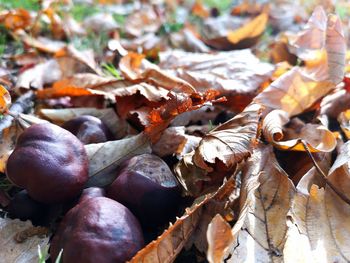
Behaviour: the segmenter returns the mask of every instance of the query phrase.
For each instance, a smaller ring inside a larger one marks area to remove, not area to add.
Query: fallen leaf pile
[[[113,140],[85,145],[89,160],[89,177],[86,187],[106,187],[116,179],[116,172],[124,161],[138,155],[152,153],[163,159],[172,170],[179,183],[183,200],[173,221],[148,233],[145,246],[128,262],[350,262],[350,216],[350,54],[348,50],[350,4],[346,1],[241,1],[174,1],[126,1],[24,0],[0,4],[0,262],[44,262],[49,256],[50,237],[70,205],[50,207],[50,215],[41,226],[7,217],[8,205],[19,189],[6,178],[6,164],[21,133],[31,125],[46,122],[62,125],[75,117],[90,115],[99,118],[112,133]]]

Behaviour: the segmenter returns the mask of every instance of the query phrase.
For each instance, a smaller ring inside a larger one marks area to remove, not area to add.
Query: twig
[[[319,166],[313,156],[304,140],[301,140],[301,142],[305,150],[312,161],[317,171],[321,176],[324,180],[327,185],[345,202],[350,205],[350,199],[344,194],[338,190],[336,186],[334,186],[332,182],[330,182],[328,178],[321,168]]]

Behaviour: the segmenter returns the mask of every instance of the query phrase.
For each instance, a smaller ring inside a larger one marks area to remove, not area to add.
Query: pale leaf
[[[288,178],[287,174],[279,166],[274,156],[271,146],[265,146],[261,145],[255,151],[252,157],[247,161],[247,165],[242,176],[242,188],[244,192],[241,196],[241,212],[238,220],[232,231],[236,241],[232,243],[229,252],[231,256],[227,262],[282,262],[281,257],[285,243],[287,228],[286,217],[290,207],[295,190],[293,184]]]
[[[49,237],[40,237],[36,236],[30,237],[22,243],[16,242],[14,238],[19,232],[24,231],[32,227],[33,227],[30,221],[26,221],[24,222],[17,219],[13,220],[5,218],[6,219],[0,218],[0,237],[1,257],[0,261],[3,262],[29,263],[38,263],[38,246],[43,247],[47,245],[49,241]]]
[[[324,96],[333,89],[336,88],[334,84],[328,81],[318,82],[313,79],[303,71],[303,69],[299,67],[293,67],[291,70],[281,76],[273,82],[262,92],[254,99],[256,102],[260,103],[269,108],[282,110],[286,112],[291,116],[301,113],[313,105],[316,101]]]
[[[290,230],[289,238],[286,243],[290,245],[284,255],[287,260],[290,255],[299,251],[299,247],[293,246],[296,242],[303,243],[304,253],[307,257],[302,260],[309,262],[348,262],[350,259],[350,251],[348,245],[350,238],[350,205],[337,195],[327,184],[325,188],[320,189],[315,185],[310,186],[313,182],[305,182],[298,185],[298,193],[296,194],[290,214],[293,224],[297,226],[299,232]],[[341,147],[339,155],[329,172],[328,179],[339,192],[349,198],[349,191],[350,187],[349,178],[350,174],[349,167],[349,149],[350,143],[348,142]]]
[[[248,48],[244,50],[225,52],[218,52],[214,54],[185,52],[178,50],[169,51],[160,53],[160,67],[167,70],[171,73],[185,80],[194,86],[197,91],[203,92],[209,89],[213,89],[218,90],[222,95],[255,94],[259,86],[271,76],[274,66],[268,63],[261,62]]]
[[[85,145],[86,150],[89,158],[89,175],[90,177],[87,183],[87,186],[105,186],[109,184],[114,180],[116,176],[115,171],[118,166],[124,161],[134,156],[142,154],[151,152],[150,143],[147,137],[142,132],[141,134],[128,138],[120,140],[106,142],[102,143]]]

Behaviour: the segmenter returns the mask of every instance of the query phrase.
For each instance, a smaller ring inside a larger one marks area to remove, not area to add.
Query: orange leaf
[[[22,9],[18,9],[16,10],[10,11],[5,17],[3,22],[6,28],[10,30],[14,31],[18,29],[23,29],[27,27],[31,24],[31,18],[30,13],[26,10]]]
[[[11,102],[11,98],[9,93],[6,88],[1,85],[0,86],[0,112],[4,112],[8,107]]]
[[[92,95],[96,95],[90,90],[86,89],[72,86],[68,87],[57,87],[49,88],[37,91],[37,96],[39,99],[56,98],[66,96],[77,96]]]

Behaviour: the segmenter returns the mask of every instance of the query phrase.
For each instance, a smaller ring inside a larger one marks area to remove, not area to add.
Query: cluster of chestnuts
[[[10,216],[24,220],[31,219],[34,223],[40,221],[41,214],[52,205],[73,202],[80,196],[79,200],[64,216],[53,236],[51,243],[50,253],[53,263],[63,248],[62,263],[79,262],[124,262],[132,258],[144,245],[143,228],[158,226],[168,221],[173,214],[180,199],[178,184],[167,164],[157,156],[150,154],[139,155],[125,161],[117,172],[116,180],[104,189],[100,188],[84,188],[88,179],[89,160],[83,144],[97,143],[113,140],[113,135],[106,125],[102,123],[100,119],[92,116],[81,116],[64,123],[62,127],[49,123],[34,124],[25,130],[18,139],[15,149],[8,159],[6,170],[7,178],[16,185],[24,189],[16,194],[7,208]]]

